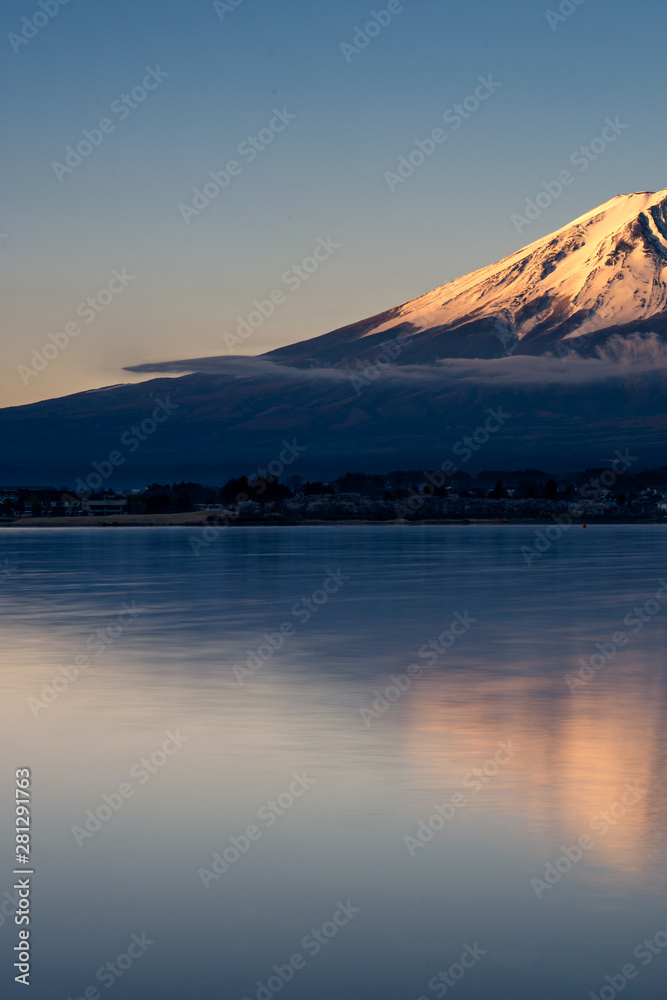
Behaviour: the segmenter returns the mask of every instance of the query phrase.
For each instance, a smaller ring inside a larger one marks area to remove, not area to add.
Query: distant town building
[[[126,498],[117,496],[106,496],[102,498],[97,498],[83,499],[81,502],[81,511],[84,515],[95,516],[103,516],[118,515],[126,513],[128,500]]]

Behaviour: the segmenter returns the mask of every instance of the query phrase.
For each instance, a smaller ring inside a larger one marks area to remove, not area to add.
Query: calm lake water
[[[112,996],[118,1000],[266,1000],[279,994],[287,1000],[402,1000],[454,996],[459,1000],[541,1000],[625,996],[643,1000],[664,998],[667,957],[666,604],[655,597],[667,572],[663,527],[573,527],[528,567],[520,551],[536,539],[531,527],[347,527],[224,530],[195,556],[189,529],[4,530],[0,535],[2,626],[2,843],[0,952],[3,995],[14,995],[12,894],[14,770],[26,766],[33,771],[34,830],[32,914],[33,1000]]]

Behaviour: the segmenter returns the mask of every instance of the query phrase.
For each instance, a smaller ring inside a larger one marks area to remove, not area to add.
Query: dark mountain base
[[[512,381],[512,369],[486,382],[464,372],[390,371],[368,385],[342,373],[310,372],[258,366],[258,374],[228,375],[189,375],[86,393],[0,411],[0,483],[7,485],[60,485],[98,474],[103,486],[138,487],[152,481],[190,480],[217,483],[237,474],[253,474],[275,462],[273,472],[327,480],[347,471],[381,472],[394,468],[437,469],[445,462],[470,473],[487,468],[548,468],[554,471],[609,465],[618,451],[629,449],[634,469],[665,464],[667,457],[667,416],[665,412],[665,376],[660,370],[639,376],[621,375],[574,385],[569,381],[538,385]],[[174,410],[161,424],[152,419],[160,400]]]

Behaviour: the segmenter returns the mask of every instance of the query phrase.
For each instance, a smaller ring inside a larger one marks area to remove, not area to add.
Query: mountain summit
[[[605,466],[621,448],[631,449],[637,467],[663,464],[667,443],[667,414],[664,406],[667,365],[667,191],[619,196],[510,256],[368,320],[256,357],[229,356],[139,365],[134,372],[181,374],[0,410],[0,467],[5,481],[35,485],[109,473],[104,485],[124,486],[184,479],[211,482],[269,467],[288,445],[299,451],[293,472],[304,477],[328,478],[351,469],[436,468],[460,453],[461,441],[485,442],[468,453],[471,467],[562,469]],[[502,412],[504,423],[491,439],[486,429],[489,414]],[[151,415],[163,404],[173,416],[158,426]]]
[[[667,336],[667,189],[657,193],[641,192],[616,197],[557,231],[494,264],[468,274],[404,304],[366,320],[301,343],[282,348],[264,356],[274,361],[294,365],[326,363],[341,366],[371,357],[381,343],[403,333],[399,364],[429,364],[445,358],[495,358],[517,353],[529,356],[559,353],[576,337],[578,354],[593,356],[615,334],[650,332]]]

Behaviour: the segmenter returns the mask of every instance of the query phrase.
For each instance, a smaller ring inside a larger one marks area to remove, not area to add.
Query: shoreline
[[[67,529],[88,528],[173,527],[204,529],[211,527],[215,529],[242,527],[255,527],[372,526],[403,527],[426,526],[550,526],[553,522],[552,518],[467,518],[408,520],[318,519],[286,520],[281,518],[254,520],[235,520],[225,522],[222,518],[210,517],[210,511],[192,513],[165,515],[127,515],[110,518],[101,517],[77,518],[22,518],[10,521],[0,521],[0,529],[33,528],[63,528]],[[640,525],[667,524],[667,516],[642,518],[602,517],[590,517],[572,520],[572,525]]]

